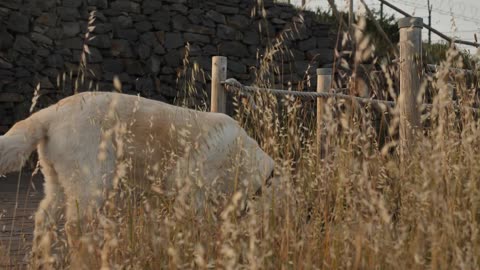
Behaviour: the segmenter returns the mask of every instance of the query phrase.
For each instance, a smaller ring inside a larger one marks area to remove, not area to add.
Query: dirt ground
[[[43,180],[41,172],[32,177],[32,171],[24,171],[20,174],[16,173],[9,174],[5,177],[0,177],[0,269],[24,269],[26,264],[25,258],[30,249],[34,224],[33,216],[39,202],[43,196]]]

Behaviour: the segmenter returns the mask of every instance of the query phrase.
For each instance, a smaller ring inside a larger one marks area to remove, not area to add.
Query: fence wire
[[[374,106],[378,106],[384,110],[386,109],[385,106],[392,108],[396,106],[396,102],[390,101],[366,98],[336,93],[322,92],[307,92],[284,90],[278,89],[262,88],[251,86],[247,86],[242,84],[233,78],[229,78],[222,83],[227,91],[234,91],[242,93],[248,98],[248,102],[256,109],[256,106],[251,95],[249,94],[263,92],[270,93],[277,96],[291,96],[306,99],[310,99],[325,98],[323,99],[333,98],[356,101],[362,104],[369,104]],[[461,105],[457,103],[445,102],[445,104],[439,104],[445,106],[452,105],[456,109],[462,109],[471,110],[475,112],[479,112],[479,108]],[[435,106],[432,104],[425,103],[420,105],[422,109],[430,110]],[[346,88],[341,88],[337,89],[330,89],[335,91],[342,90],[346,90]]]
[[[297,97],[305,99],[330,98],[334,98],[357,101],[357,102],[365,104],[380,105],[386,105],[390,107],[394,107],[396,103],[392,101],[388,101],[382,100],[365,98],[354,96],[336,93],[322,92],[308,92],[294,91],[275,89],[252,87],[254,86],[246,86],[242,84],[233,78],[229,78],[222,83],[229,91],[237,89],[241,92],[250,93],[266,92],[278,96],[290,96]],[[342,88],[338,89],[330,89],[336,91],[341,90],[345,90],[348,88]]]

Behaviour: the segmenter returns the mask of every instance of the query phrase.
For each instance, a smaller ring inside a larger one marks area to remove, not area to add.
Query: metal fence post
[[[422,18],[414,17],[407,17],[399,20],[398,25],[400,32],[400,40],[399,44],[400,48],[400,94],[398,98],[400,115],[400,151],[401,159],[405,158],[414,143],[415,135],[415,130],[420,124],[420,120],[417,102],[417,97],[421,82],[422,70],[422,32],[423,22]]]
[[[215,112],[226,113],[226,93],[224,87],[221,82],[225,81],[227,78],[227,57],[221,56],[214,56],[212,59],[212,70],[211,93],[211,112]]]
[[[317,147],[317,153],[319,157],[323,158],[325,154],[325,150],[324,139],[322,139],[323,116],[325,108],[326,101],[322,98],[318,97],[317,100],[317,135],[316,139]],[[318,68],[317,71],[317,92],[327,92],[331,89],[332,75],[332,68]]]

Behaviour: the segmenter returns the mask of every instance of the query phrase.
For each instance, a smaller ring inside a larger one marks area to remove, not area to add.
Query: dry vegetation
[[[173,207],[172,201],[145,193],[129,185],[128,177],[123,173],[127,164],[119,164],[117,193],[109,199],[98,220],[80,223],[81,242],[76,247],[76,259],[88,269],[224,269],[333,269],[337,268],[370,269],[480,269],[480,162],[480,126],[475,111],[461,106],[472,106],[476,100],[476,83],[467,84],[464,75],[457,75],[456,99],[452,100],[446,79],[449,67],[460,65],[458,51],[451,49],[441,71],[433,76],[427,76],[429,91],[434,93],[433,108],[423,113],[424,127],[420,128],[412,151],[402,163],[399,159],[396,140],[398,118],[396,108],[380,112],[374,108],[345,102],[340,109],[336,100],[327,101],[322,133],[326,144],[323,157],[318,157],[315,143],[316,129],[310,103],[288,97],[279,98],[264,94],[255,95],[250,102],[237,102],[236,117],[278,163],[279,188],[284,197],[257,201],[262,206],[239,217],[238,195],[229,196],[224,207],[218,208],[211,203],[203,211],[212,215],[197,215],[189,197],[190,188],[180,189],[175,200],[182,202]],[[289,53],[282,45],[282,40],[288,35],[281,35],[259,58],[256,86],[273,86],[277,55]],[[60,229],[53,227],[49,239],[56,250],[51,258],[56,269],[69,266],[65,237]],[[203,95],[196,92],[195,83],[204,73],[186,58],[184,74],[187,79],[180,104],[191,105],[189,97]],[[377,113],[388,115],[388,133],[386,143],[379,144]],[[395,100],[394,83],[388,83],[385,89],[374,89]],[[365,57],[375,53],[368,42],[360,43],[359,50]],[[195,177],[182,175],[182,181],[199,182]],[[476,74],[469,81],[477,82]]]

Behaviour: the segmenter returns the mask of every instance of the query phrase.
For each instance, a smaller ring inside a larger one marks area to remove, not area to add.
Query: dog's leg
[[[99,269],[99,260],[98,253],[92,251],[90,246],[97,245],[95,235],[101,234],[100,216],[105,199],[105,193],[111,189],[110,178],[111,180],[111,174],[105,172],[114,170],[109,166],[101,166],[101,168],[95,168],[92,164],[92,170],[87,173],[81,173],[76,174],[69,180],[67,184],[70,188],[68,192],[67,202],[65,231],[67,235],[67,240],[69,248],[70,266],[74,269]]]
[[[54,168],[47,163],[41,160],[42,172],[45,178],[44,190],[45,196],[41,202],[35,215],[35,225],[32,250],[32,268],[53,269],[55,263],[55,259],[52,255],[51,249],[55,239],[55,226],[58,225],[58,220],[63,209],[64,201],[64,192],[62,187],[60,186],[58,176]]]

